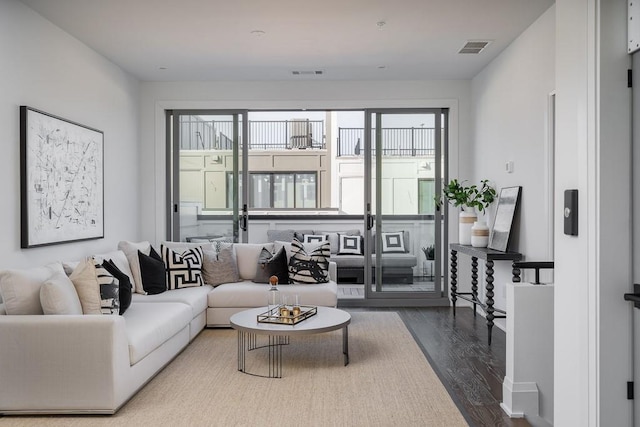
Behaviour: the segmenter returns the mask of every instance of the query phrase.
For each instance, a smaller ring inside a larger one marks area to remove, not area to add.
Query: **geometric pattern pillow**
[[[292,249],[292,255],[289,262],[289,281],[293,283],[304,284],[308,284],[325,283],[329,281],[328,271],[330,254],[330,244],[327,239],[318,247],[307,253],[303,244],[295,238],[291,243]]]
[[[301,242],[305,244],[312,243],[321,243],[326,240],[329,240],[329,236],[325,234],[326,235],[321,235],[305,234],[303,238],[303,242]]]
[[[132,300],[132,289],[131,280],[126,273],[122,272],[112,260],[108,259],[103,259],[102,266],[118,280],[119,295],[119,314],[123,315],[130,305]]]
[[[400,231],[401,232],[385,232],[381,233],[382,241],[382,253],[405,253],[404,238],[404,232]]]
[[[94,260],[95,264],[96,279],[99,286],[101,299],[101,308],[102,314],[115,315],[119,315],[120,308],[119,297],[119,282],[102,265]]]
[[[202,277],[203,255],[202,248],[198,247],[189,249],[181,253],[175,251],[163,245],[161,247],[162,258],[166,269],[168,290],[190,287],[203,286],[204,282]]]
[[[363,249],[362,244],[363,236],[350,236],[342,234],[339,234],[339,244],[338,255],[363,255]]]

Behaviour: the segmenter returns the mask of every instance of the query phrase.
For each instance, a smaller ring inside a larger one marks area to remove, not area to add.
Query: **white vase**
[[[459,215],[459,243],[463,245],[471,245],[471,229],[474,223],[477,219],[477,215],[473,212],[461,211]]]
[[[474,247],[481,247],[483,248],[488,246],[489,236],[489,228],[485,221],[475,221],[471,229],[471,245]]]

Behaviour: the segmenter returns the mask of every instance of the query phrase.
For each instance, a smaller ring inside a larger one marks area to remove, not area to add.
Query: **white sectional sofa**
[[[130,306],[123,315],[7,315],[4,304],[0,303],[0,414],[69,413],[113,414],[156,374],[184,349],[205,326],[214,327],[228,326],[231,315],[244,309],[266,305],[269,285],[252,282],[256,271],[258,255],[263,245],[236,244],[244,250],[238,250],[236,258],[241,281],[213,286],[207,285],[168,291],[155,295],[134,294]],[[280,292],[299,296],[303,305],[337,306],[336,265],[330,262],[329,269],[330,282],[311,285],[279,285]],[[114,252],[121,261],[125,254]]]

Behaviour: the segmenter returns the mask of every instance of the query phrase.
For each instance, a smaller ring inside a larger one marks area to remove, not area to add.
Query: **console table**
[[[486,314],[487,325],[488,329],[488,344],[491,345],[492,330],[494,323],[494,318],[506,318],[506,312],[502,310],[494,308],[494,295],[493,291],[494,273],[493,267],[495,261],[512,261],[512,268],[513,282],[520,282],[520,269],[515,263],[522,259],[522,254],[515,252],[503,252],[487,248],[481,248],[453,243],[450,246],[451,255],[450,266],[451,299],[453,307],[453,314],[456,315],[456,300],[459,298],[473,303],[474,317],[476,313],[476,306],[480,306]],[[462,253],[471,257],[471,292],[457,292],[457,277],[458,253]],[[485,272],[485,301],[481,302],[478,298],[478,258],[485,260],[486,271]]]

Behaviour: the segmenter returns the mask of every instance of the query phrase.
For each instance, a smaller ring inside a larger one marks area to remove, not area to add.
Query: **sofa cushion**
[[[118,249],[124,252],[128,260],[132,275],[133,280],[132,284],[135,292],[143,294],[145,293],[142,281],[139,258],[138,253],[139,251],[146,255],[150,255],[151,246],[149,242],[145,241],[137,243],[126,241],[122,241],[118,243]]]
[[[126,321],[126,332],[129,348],[130,364],[133,365],[141,360],[183,329],[188,326],[192,318],[192,310],[189,305],[181,303],[158,302],[151,304],[134,302],[123,316]]]
[[[355,268],[364,266],[364,255],[333,255],[332,255],[329,260],[335,262],[338,268]]]
[[[341,234],[339,234],[338,255],[363,255],[363,236],[352,236]]]
[[[224,284],[217,287],[208,295],[208,306],[212,308],[248,308],[266,306],[268,302],[269,286],[248,281],[238,282],[239,283]],[[298,294],[299,303],[303,305],[310,305],[335,307],[337,303],[337,284],[331,280],[330,282],[318,284],[292,284],[278,288],[281,293],[292,299]]]
[[[203,285],[205,286],[179,289],[154,295],[148,295],[134,294],[132,300],[136,303],[174,302],[177,302],[189,305],[192,311],[192,318],[194,318],[201,313],[207,308],[207,295],[212,291],[213,287],[209,285]]]
[[[267,241],[270,242],[280,241],[291,242],[294,237],[294,230],[290,229],[284,230],[275,230],[269,229],[271,230],[267,230]]]
[[[166,283],[165,266],[163,261],[159,254],[151,246],[149,255],[145,255],[142,251],[138,251],[139,263],[141,278],[144,294],[158,294],[166,291]]]
[[[309,252],[305,251],[304,245],[295,238],[292,242],[292,255],[289,262],[289,278],[290,282],[295,283],[306,284],[323,283],[329,281],[328,272],[330,253],[330,244],[328,240],[324,241],[321,245]]]
[[[258,260],[256,275],[253,281],[257,283],[270,283],[270,276],[277,276],[279,284],[289,284],[288,271],[288,264],[286,256],[285,249],[281,248],[274,254],[273,254],[263,247]]]
[[[108,259],[104,259],[102,264],[105,269],[118,280],[119,304],[119,314],[122,315],[127,310],[131,303],[132,299],[132,287],[129,276],[128,276],[118,268],[114,262]]]
[[[21,270],[4,270],[0,271],[0,291],[7,315],[28,315],[43,314],[42,307],[40,301],[40,289],[43,283],[55,274],[60,272],[65,273],[61,263],[53,263],[45,266]]]
[[[239,274],[241,280],[253,280],[256,275],[258,261],[262,248],[266,248],[269,252],[273,252],[273,243],[260,244],[244,243],[240,243],[238,244],[234,244],[234,248]]]
[[[91,315],[102,314],[100,289],[98,283],[96,273],[96,269],[92,258],[86,258],[78,263],[78,264],[72,272],[69,277],[73,284],[78,295],[82,308],[83,314]]]
[[[206,284],[213,285],[218,285],[224,283],[232,283],[240,280],[238,270],[236,259],[233,249],[233,247],[222,247],[219,252],[216,252],[209,250],[203,250],[203,277]]]
[[[79,315],[83,314],[82,307],[77,293],[73,284],[67,275],[62,272],[57,272],[43,283],[40,289],[40,300],[43,311],[45,315]]]
[[[198,247],[187,249],[181,253],[162,245],[161,252],[167,275],[167,286],[169,290],[190,287],[201,286],[204,284],[202,276],[203,254],[203,249]]]

